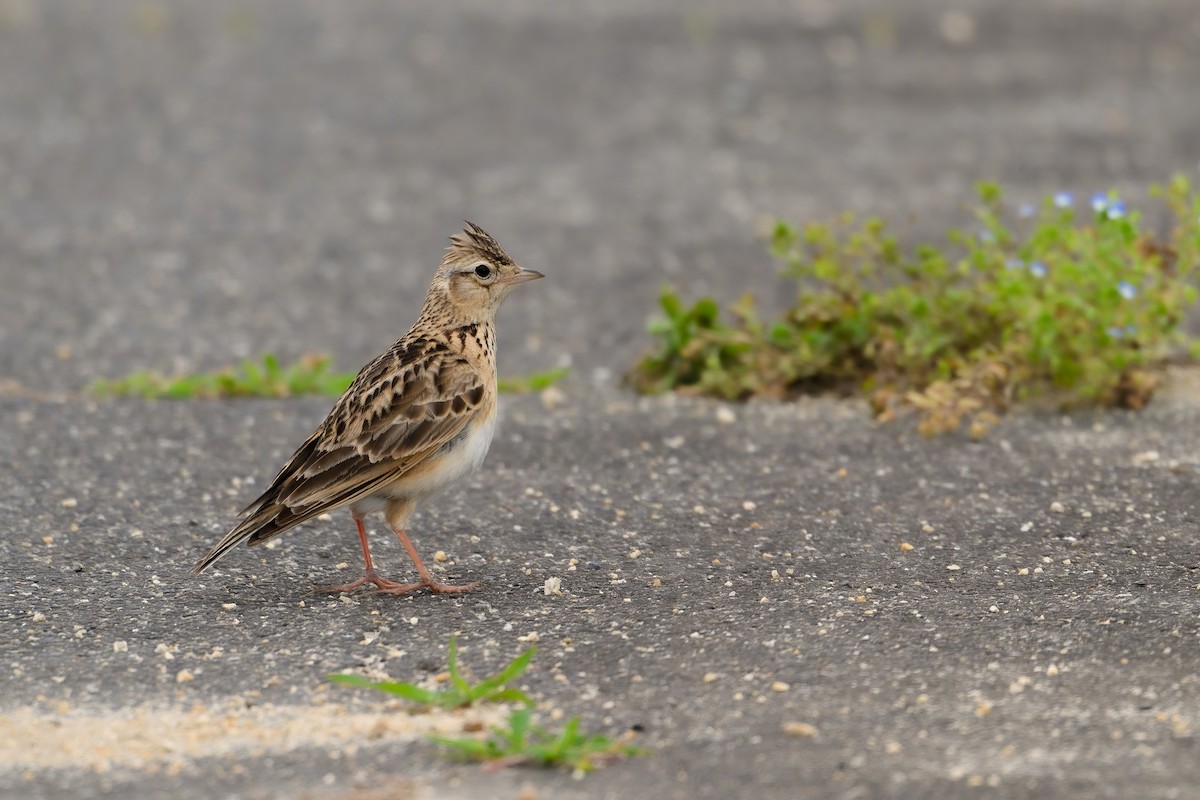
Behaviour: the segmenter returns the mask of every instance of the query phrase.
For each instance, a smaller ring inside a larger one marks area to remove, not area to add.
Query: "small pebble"
[[[540,397],[542,405],[546,408],[551,409],[556,408],[562,405],[566,402],[566,396],[564,392],[556,387],[552,386],[542,390]]]

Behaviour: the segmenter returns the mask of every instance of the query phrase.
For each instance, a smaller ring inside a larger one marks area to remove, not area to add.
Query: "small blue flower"
[[[1136,287],[1127,281],[1122,281],[1118,284],[1117,289],[1122,298],[1128,300],[1132,300],[1137,295],[1138,291]]]
[[[1108,219],[1118,219],[1124,216],[1126,211],[1125,204],[1117,199],[1107,206],[1104,211]]]
[[[1063,191],[1059,191],[1053,197],[1053,202],[1056,207],[1063,208],[1068,208],[1073,206],[1074,199],[1071,193]]]
[[[1027,203],[1021,205],[1018,210],[1018,216],[1021,218],[1030,218],[1034,216],[1036,212],[1035,206]]]
[[[1030,264],[1029,269],[1030,273],[1036,277],[1041,278],[1046,276],[1047,270],[1045,264],[1039,261],[1036,261]]]
[[[1118,339],[1122,338],[1124,335],[1124,330],[1117,326],[1110,326],[1106,332],[1111,338]]]
[[[1090,202],[1093,209],[1096,213],[1103,212],[1108,207],[1109,199],[1107,195],[1102,193],[1096,193],[1092,195]]]
[[[979,232],[979,237],[982,242],[991,243],[995,241],[995,236],[993,232],[989,229],[984,229]]]

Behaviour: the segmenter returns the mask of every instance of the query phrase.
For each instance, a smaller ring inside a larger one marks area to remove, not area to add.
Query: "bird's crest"
[[[514,265],[514,261],[496,241],[493,237],[481,228],[470,221],[465,221],[466,227],[464,231],[450,237],[451,245],[448,249],[448,253],[463,259],[469,259],[481,257],[498,266]]]

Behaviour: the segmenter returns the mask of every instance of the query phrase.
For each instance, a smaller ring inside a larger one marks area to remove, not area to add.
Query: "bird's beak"
[[[505,284],[514,285],[523,283],[545,277],[543,273],[537,271],[522,268],[519,272],[511,277],[503,278],[500,282]]]

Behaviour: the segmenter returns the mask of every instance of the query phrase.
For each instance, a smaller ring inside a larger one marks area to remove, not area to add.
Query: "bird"
[[[433,593],[458,593],[474,589],[478,583],[452,585],[435,581],[407,535],[408,522],[419,504],[455,484],[480,467],[489,449],[497,418],[497,391],[495,315],[504,298],[518,285],[545,277],[541,272],[520,267],[488,232],[467,220],[463,232],[454,234],[429,286],[417,322],[391,348],[365,365],[309,438],[290,457],[267,489],[241,512],[237,524],[191,568],[197,576],[241,543],[257,546],[302,523],[334,509],[348,507],[355,522],[365,565],[365,576],[347,584],[319,587],[316,591],[347,592],[372,583],[381,594],[403,595],[426,589]],[[363,517],[380,511],[413,562],[420,581],[406,584],[386,579],[375,570]]]

